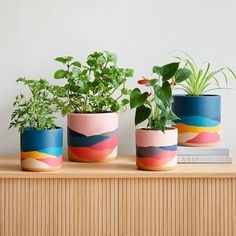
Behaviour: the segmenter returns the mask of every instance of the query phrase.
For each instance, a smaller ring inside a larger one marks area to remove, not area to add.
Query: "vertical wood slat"
[[[26,236],[43,235],[47,236],[82,235],[100,236],[110,235],[120,236],[124,235],[171,236],[177,235],[184,236],[190,235],[195,236],[201,235],[216,236],[231,236],[236,235],[236,178],[189,178],[185,179],[177,178],[160,178],[90,179],[19,179],[0,179],[0,236]]]
[[[119,185],[120,199],[121,199],[119,207],[120,220],[119,224],[122,234],[118,235],[151,235],[160,236],[164,235],[169,236],[177,235],[184,236],[198,236],[202,235],[213,236],[236,236],[235,225],[236,206],[235,208],[236,194],[235,189],[236,187],[234,178],[220,179],[198,179],[194,178],[182,179],[169,179],[134,179],[131,181],[128,179],[123,179],[121,185]],[[132,224],[126,227],[123,226],[125,222],[131,222],[138,230],[132,232]],[[132,199],[133,204],[127,207],[128,199]],[[127,186],[135,191],[126,192]],[[132,216],[132,212],[135,212],[134,219],[128,218]]]

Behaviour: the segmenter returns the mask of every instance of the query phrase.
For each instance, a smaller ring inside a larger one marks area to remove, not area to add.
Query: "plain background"
[[[144,0],[33,0],[0,0],[0,132],[0,153],[19,153],[19,136],[16,129],[8,130],[13,99],[20,92],[29,93],[26,89],[14,81],[20,76],[25,76],[33,79],[46,78],[53,82],[53,73],[59,66],[53,59],[58,56],[71,55],[83,61],[89,53],[94,51],[107,50],[118,54],[118,65],[135,69],[135,77],[129,81],[128,86],[136,86],[137,81],[143,75],[150,76],[152,65],[161,65],[174,60],[168,52],[175,50],[181,50],[190,54],[199,62],[210,61],[214,68],[227,65],[236,70],[236,35],[235,30],[236,16],[235,12],[236,6],[235,0]],[[232,153],[236,153],[235,137],[236,97],[236,90],[226,90],[217,92],[222,95],[222,145],[231,147]],[[134,113],[129,111],[120,115],[119,146],[120,154],[134,154]],[[58,124],[66,128],[66,118],[58,118]],[[236,88],[236,81],[232,81],[229,86]]]

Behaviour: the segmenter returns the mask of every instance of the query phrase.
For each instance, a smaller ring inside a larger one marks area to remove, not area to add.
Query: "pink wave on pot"
[[[62,164],[62,156],[61,156],[57,158],[48,158],[37,160],[43,162],[47,164],[52,167],[54,167],[58,166]]]
[[[211,143],[220,141],[220,135],[217,133],[211,133],[203,132],[199,134],[195,137],[194,138],[187,141],[185,142],[188,143]]]
[[[117,146],[118,140],[118,139],[117,135],[115,135],[111,137],[98,143],[88,147],[91,149],[98,150],[109,149],[113,149]]]

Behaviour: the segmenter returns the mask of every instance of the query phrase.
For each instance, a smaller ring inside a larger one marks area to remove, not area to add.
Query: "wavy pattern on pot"
[[[176,121],[176,126],[178,130],[178,141],[179,145],[188,146],[213,146],[217,145],[220,141],[220,133],[221,125],[220,127],[221,115],[221,101],[220,96],[216,95],[193,96],[175,95],[174,97],[173,110],[180,119]]]
[[[108,161],[115,158],[117,155],[118,131],[118,121],[116,113],[87,114],[80,114],[72,113],[68,115],[68,127],[67,131],[68,139],[68,153],[69,159],[74,161],[91,162]]]
[[[22,168],[26,170],[39,171],[44,171],[56,169],[60,167],[62,163],[62,129],[60,128],[53,130],[34,130],[27,128],[21,135],[21,164]]]
[[[171,169],[177,165],[177,129],[172,129],[166,130],[165,133],[157,130],[153,130],[137,129],[136,132],[136,158],[137,165],[140,169],[153,170],[164,170]]]

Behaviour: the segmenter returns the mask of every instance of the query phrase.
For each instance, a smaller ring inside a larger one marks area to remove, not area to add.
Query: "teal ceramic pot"
[[[174,112],[180,119],[176,121],[176,126],[178,130],[178,144],[185,146],[216,146],[220,142],[221,116],[221,97],[218,95],[189,96],[189,95],[174,95],[174,100],[172,108]]]
[[[23,170],[34,171],[48,171],[55,170],[61,167],[62,163],[62,158],[63,132],[62,128],[58,128],[51,130],[34,130],[31,128],[26,128],[21,135],[21,166]]]

